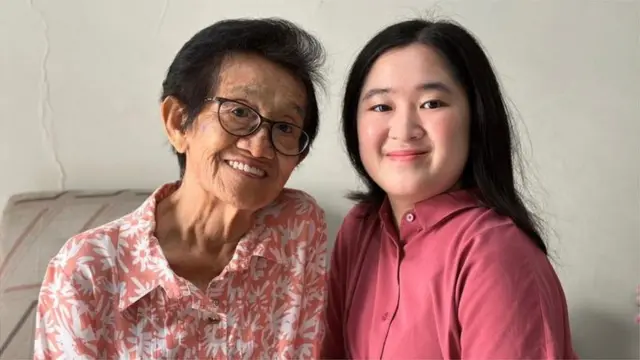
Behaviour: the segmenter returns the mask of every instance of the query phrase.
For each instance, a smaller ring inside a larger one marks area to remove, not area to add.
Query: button
[[[219,301],[218,299],[214,299],[213,302],[214,306],[217,307],[219,306]]]
[[[406,221],[411,222],[413,222],[415,219],[415,215],[412,213],[408,213],[406,216]]]
[[[388,317],[389,317],[389,313],[387,312],[385,312],[382,316],[382,321],[387,321]]]

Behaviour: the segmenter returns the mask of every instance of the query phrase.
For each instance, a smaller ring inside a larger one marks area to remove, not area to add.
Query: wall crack
[[[29,4],[31,8],[37,15],[40,20],[42,27],[44,39],[44,49],[41,64],[41,71],[40,94],[38,115],[40,123],[40,128],[43,139],[49,148],[52,160],[58,172],[58,186],[60,190],[64,190],[66,186],[66,173],[58,153],[55,136],[53,117],[53,111],[50,100],[50,89],[48,69],[48,65],[50,50],[49,28],[43,11],[35,5],[34,0],[30,0]]]
[[[164,0],[160,15],[158,24],[156,30],[156,36],[158,35],[164,22],[165,18],[169,5],[169,0]]]

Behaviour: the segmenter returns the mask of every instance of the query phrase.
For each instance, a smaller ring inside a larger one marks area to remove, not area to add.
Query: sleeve
[[[343,313],[345,298],[345,281],[346,275],[340,261],[344,255],[344,242],[343,238],[344,228],[344,224],[338,232],[331,258],[328,279],[328,293],[327,306],[324,318],[326,328],[324,340],[322,345],[321,356],[322,359],[345,359],[347,355],[344,348],[343,321]]]
[[[565,359],[576,358],[571,344],[566,301],[558,278],[546,257],[523,232],[514,225],[487,230],[473,239],[463,253],[465,259],[462,263],[457,291],[458,300],[458,317],[461,329],[461,358],[544,359]]]
[[[39,294],[36,316],[34,358],[39,360],[68,358],[79,359],[98,359],[97,348],[97,340],[94,327],[94,319],[93,308],[91,300],[93,297],[90,291],[83,291],[72,275],[69,275],[61,268],[51,263],[48,267]],[[82,277],[79,273],[75,277]]]
[[[326,306],[326,286],[327,266],[326,262],[327,252],[327,227],[323,210],[319,208],[314,211],[313,227],[310,235],[310,239],[307,243],[307,257],[304,267],[302,293],[302,308],[300,318],[300,324],[297,331],[296,342],[297,353],[294,357],[300,359],[315,359],[319,357],[320,348],[324,332],[323,314]]]

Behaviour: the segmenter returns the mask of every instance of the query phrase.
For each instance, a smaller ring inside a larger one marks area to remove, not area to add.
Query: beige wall
[[[29,190],[85,188],[152,187],[175,178],[177,170],[159,124],[157,100],[163,75],[175,52],[195,31],[223,17],[278,15],[296,21],[321,37],[329,51],[329,92],[322,100],[322,128],[315,150],[296,173],[289,185],[309,190],[331,214],[333,232],[350,205],[340,195],[357,184],[338,137],[339,102],[346,68],[360,46],[377,30],[392,21],[430,11],[459,20],[479,36],[493,57],[511,102],[515,103],[533,180],[530,188],[552,230],[551,244],[569,300],[576,343],[582,357],[639,357],[638,330],[634,322],[634,288],[640,281],[640,146],[640,1],[481,1],[371,0],[169,1],[1,0],[0,6],[0,204],[12,193]]]

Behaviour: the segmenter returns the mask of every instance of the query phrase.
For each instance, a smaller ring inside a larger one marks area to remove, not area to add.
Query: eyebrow
[[[242,95],[240,96],[244,96],[247,98],[255,97],[259,97],[260,91],[259,87],[248,85],[250,86],[244,85],[239,85],[241,86],[236,86],[231,89],[232,93],[237,93]],[[303,119],[305,116],[305,111],[303,108],[293,101],[288,101],[288,103]]]
[[[305,117],[305,113],[304,109],[294,102],[292,101],[291,100],[290,104],[293,109],[303,118]]]
[[[447,93],[452,93],[452,90],[448,86],[441,82],[438,81],[434,82],[429,82],[421,84],[416,87],[417,90],[428,91],[441,91]],[[362,98],[362,101],[366,100],[377,95],[393,93],[395,91],[391,88],[374,88],[367,91]]]

